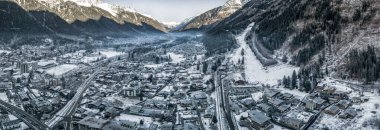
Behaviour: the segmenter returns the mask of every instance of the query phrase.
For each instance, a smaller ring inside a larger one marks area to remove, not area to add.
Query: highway
[[[50,130],[50,128],[42,122],[34,117],[35,116],[31,115],[28,113],[15,106],[12,105],[2,100],[0,100],[0,107],[2,108],[13,115],[20,119],[27,125],[31,128],[35,129],[36,130]]]
[[[61,121],[66,117],[67,117],[73,113],[78,105],[79,103],[80,105],[80,99],[82,98],[83,94],[87,89],[89,85],[91,82],[100,71],[102,69],[98,69],[86,79],[84,83],[82,83],[80,87],[77,90],[77,92],[71,100],[59,111],[49,120],[46,122],[45,123],[46,125],[50,127],[54,127],[55,125]]]

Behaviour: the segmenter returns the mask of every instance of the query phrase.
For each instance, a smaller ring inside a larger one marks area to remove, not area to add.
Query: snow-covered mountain
[[[191,20],[186,20],[175,29],[177,31],[183,31],[193,29],[200,29],[212,24],[216,23],[228,17],[243,6],[247,1],[248,0],[229,0],[223,5],[205,12],[195,17],[190,19]]]
[[[81,31],[87,31],[90,33],[93,31],[104,32],[103,30],[116,33],[131,32],[138,32],[151,31],[166,32],[167,28],[165,25],[151,17],[137,12],[132,9],[113,5],[97,0],[7,0],[3,3],[12,5],[12,9],[4,6],[2,10],[6,12],[13,12],[16,16],[16,13],[27,13],[25,19],[18,19],[13,16],[5,15],[1,18],[10,20],[8,25],[13,25],[16,27],[8,26],[11,28],[20,28],[12,20],[22,23],[22,20],[29,18],[40,24],[47,30],[60,33],[70,32]],[[15,3],[24,10],[22,10],[11,3]]]

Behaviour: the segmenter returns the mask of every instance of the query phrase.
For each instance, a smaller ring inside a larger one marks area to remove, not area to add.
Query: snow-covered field
[[[120,114],[120,116],[115,117],[115,120],[126,120],[139,123],[141,119],[142,120],[144,121],[144,124],[148,124],[153,122],[153,119],[150,117],[141,116],[135,115],[124,114]]]
[[[78,68],[78,66],[71,64],[64,64],[57,66],[49,69],[49,70],[46,71],[46,73],[51,75],[58,76],[62,75],[68,72],[77,68]]]
[[[120,55],[125,54],[123,52],[119,52],[111,50],[102,50],[104,51],[100,51],[100,55],[101,54],[107,57],[108,58]]]
[[[84,57],[80,60],[84,63],[90,63],[95,62],[103,58],[101,57],[103,56],[91,56],[89,57]]]
[[[171,53],[166,54],[171,57],[172,61],[172,63],[179,63],[185,60],[186,60],[182,54],[178,54],[170,52]]]
[[[291,75],[294,70],[296,71],[300,68],[285,64],[278,63],[280,64],[274,66],[270,66],[266,68],[262,65],[250,48],[245,40],[246,37],[248,33],[251,29],[254,24],[252,23],[247,27],[245,31],[236,37],[237,43],[241,46],[231,55],[233,63],[237,63],[240,58],[241,61],[241,51],[244,50],[245,73],[245,77],[248,82],[253,83],[261,83],[265,84],[274,85],[278,84],[278,80],[282,79],[284,75]]]

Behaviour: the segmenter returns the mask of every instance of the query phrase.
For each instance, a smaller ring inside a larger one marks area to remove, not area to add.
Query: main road
[[[20,119],[31,128],[35,129],[36,130],[50,130],[50,127],[49,127],[45,124],[39,120],[37,119],[33,116],[17,107],[10,104],[2,100],[0,100],[0,107],[2,108],[13,115]]]
[[[55,125],[61,121],[66,117],[67,117],[73,113],[78,105],[79,103],[80,105],[80,99],[82,98],[83,94],[87,89],[89,85],[91,82],[95,77],[101,70],[102,69],[98,69],[85,80],[85,82],[83,82],[77,90],[77,92],[71,100],[59,111],[49,120],[45,123],[46,125],[50,127],[54,127]]]

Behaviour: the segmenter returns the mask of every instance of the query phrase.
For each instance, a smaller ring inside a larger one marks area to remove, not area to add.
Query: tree
[[[197,60],[197,56],[195,54],[194,59],[195,60]]]
[[[208,65],[207,62],[203,62],[203,65],[202,72],[205,73],[207,72]]]
[[[156,64],[159,64],[160,60],[161,59],[157,56],[156,55],[155,60]]]
[[[282,60],[282,62],[287,63],[288,61],[288,57],[285,55],[283,55]]]
[[[294,69],[291,79],[291,85],[292,89],[295,89],[297,86],[297,75],[295,70]]]
[[[213,123],[215,123],[215,125],[218,121],[216,116],[214,115],[212,119]]]
[[[144,121],[142,120],[140,120],[140,125],[143,125],[144,123]]]
[[[282,80],[282,83],[286,89],[287,85],[286,87],[287,84],[287,79],[285,75]]]
[[[311,83],[308,79],[306,82],[305,80],[304,89],[307,93],[308,92],[311,90]]]
[[[242,49],[241,52],[241,56],[244,56],[244,49]]]
[[[199,70],[200,68],[200,63],[198,62],[196,66],[196,69]]]

